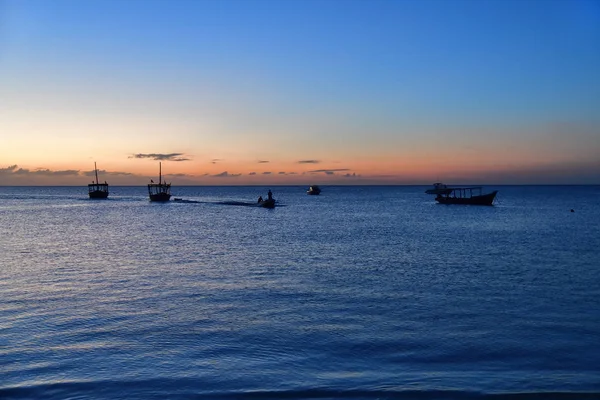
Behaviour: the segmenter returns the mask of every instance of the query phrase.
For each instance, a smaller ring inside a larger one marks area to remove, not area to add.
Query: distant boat
[[[148,184],[148,189],[150,201],[157,202],[166,202],[170,200],[171,195],[170,190],[172,185],[162,181],[161,163],[159,163],[159,178],[158,183],[154,183],[151,179],[151,184]]]
[[[486,205],[491,206],[498,192],[497,190],[483,195],[481,187],[455,187],[450,189],[450,193],[438,194],[435,199],[439,204],[451,204],[474,205]]]
[[[92,184],[88,184],[89,199],[106,199],[109,193],[108,186],[106,181],[102,184],[99,183],[98,178],[98,173],[96,165],[95,161],[95,176],[96,180]]]
[[[267,197],[268,198],[263,200],[262,196],[259,197],[257,204],[259,207],[268,208],[275,208],[275,204],[276,202],[272,195],[272,193],[270,189],[269,189]]]
[[[449,194],[453,190],[446,185],[438,182],[433,184],[434,188],[433,189],[429,189],[424,192],[427,194]]]
[[[260,201],[257,203],[259,207],[268,208],[275,208],[275,199],[271,198],[272,199],[268,199]]]
[[[316,185],[312,185],[314,186],[310,186],[307,192],[308,195],[318,195],[321,193],[321,189]]]

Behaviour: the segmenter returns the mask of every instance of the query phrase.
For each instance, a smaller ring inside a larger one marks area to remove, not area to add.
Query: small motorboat
[[[272,199],[268,199],[260,201],[257,203],[259,207],[268,208],[275,208],[275,199],[271,198]]]
[[[275,206],[275,199],[273,198],[271,190],[269,189],[267,197],[267,199],[263,199],[261,195],[259,198],[257,204],[259,207],[268,208],[274,208]]]
[[[307,192],[308,195],[318,195],[321,193],[321,189],[316,185],[312,185],[314,186],[310,186]]]

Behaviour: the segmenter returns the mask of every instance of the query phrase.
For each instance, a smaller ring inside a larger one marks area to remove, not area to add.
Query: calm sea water
[[[600,399],[600,186],[489,187],[501,191],[495,207],[437,205],[422,187],[323,187],[322,196],[306,196],[304,187],[271,187],[279,206],[272,210],[234,205],[266,194],[267,187],[173,187],[174,195],[195,203],[150,204],[143,187],[112,187],[110,200],[88,200],[85,187],[0,187],[0,399],[475,399],[484,398],[553,399]]]

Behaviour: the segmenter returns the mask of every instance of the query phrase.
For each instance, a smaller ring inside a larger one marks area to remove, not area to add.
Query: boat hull
[[[165,193],[158,193],[154,194],[151,194],[149,195],[150,201],[155,202],[167,202],[170,200],[171,196],[171,194]]]
[[[258,203],[259,207],[268,208],[275,208],[275,200],[273,199],[266,199],[268,200],[264,200]]]
[[[89,198],[92,199],[107,199],[110,192],[106,191],[96,190],[98,191],[93,191],[89,192]]]
[[[436,201],[441,204],[450,204],[473,205],[485,205],[490,206],[492,205],[498,191],[494,191],[487,194],[468,197],[460,197],[440,196],[436,197]]]

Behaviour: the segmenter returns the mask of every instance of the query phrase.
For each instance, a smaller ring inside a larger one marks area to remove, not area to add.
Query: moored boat
[[[162,179],[161,163],[159,163],[159,178],[158,183],[154,183],[152,179],[148,185],[148,189],[150,201],[157,202],[166,202],[170,200],[171,194],[170,192],[171,188],[171,184],[167,184],[165,180],[164,183]]]
[[[439,204],[451,204],[474,205],[486,205],[491,206],[498,192],[497,190],[483,195],[481,187],[455,187],[450,189],[450,192],[442,194],[438,194],[435,199]]]
[[[427,194],[449,194],[453,190],[446,185],[442,183],[438,182],[433,184],[434,188],[433,189],[429,189],[424,192]]]
[[[307,192],[308,195],[318,195],[321,193],[321,189],[317,185],[314,185],[310,186]]]
[[[88,184],[88,191],[90,199],[105,199],[108,197],[109,193],[108,185],[105,181],[102,185],[98,180],[98,173],[96,165],[96,161],[94,164],[95,168],[95,176],[96,180],[92,184]]]

